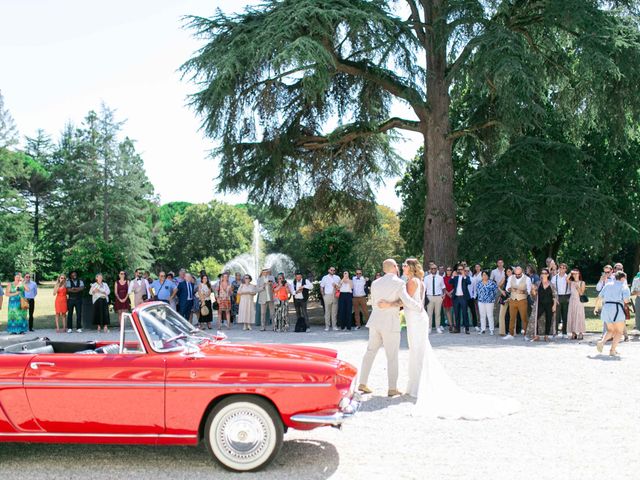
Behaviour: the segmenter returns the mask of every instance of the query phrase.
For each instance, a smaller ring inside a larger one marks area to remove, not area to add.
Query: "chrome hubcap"
[[[243,463],[252,461],[264,454],[269,442],[270,434],[263,418],[255,412],[248,409],[238,409],[230,412],[221,419],[218,437],[218,441],[222,451],[230,458],[235,461]]]

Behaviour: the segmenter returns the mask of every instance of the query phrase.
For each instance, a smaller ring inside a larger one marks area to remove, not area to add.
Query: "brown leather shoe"
[[[367,394],[371,394],[372,392],[372,391],[369,387],[364,384],[360,384],[357,389],[361,392]]]
[[[392,397],[401,396],[402,394],[403,393],[396,389],[390,389],[388,392],[388,397]]]

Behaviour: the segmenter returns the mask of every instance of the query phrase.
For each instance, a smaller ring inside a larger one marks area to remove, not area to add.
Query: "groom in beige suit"
[[[388,381],[388,396],[392,397],[402,394],[397,390],[398,368],[398,359],[401,329],[399,311],[399,307],[380,309],[377,304],[382,300],[392,303],[399,300],[401,290],[404,286],[404,282],[398,276],[398,265],[393,259],[388,259],[383,262],[384,276],[373,282],[371,290],[372,313],[366,325],[369,329],[369,340],[366,352],[364,356],[360,376],[360,383],[358,390],[364,393],[372,393],[371,389],[366,385],[374,359],[380,347],[384,347],[387,359]]]

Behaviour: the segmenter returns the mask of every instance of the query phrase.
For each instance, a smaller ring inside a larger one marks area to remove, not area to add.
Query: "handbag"
[[[209,315],[209,308],[204,304],[202,304],[200,310],[200,312],[201,316],[205,317]]]
[[[588,296],[584,294],[581,294],[579,298],[581,303],[587,303],[589,300]]]
[[[20,308],[23,310],[28,310],[29,308],[29,303],[27,299],[23,297],[20,297]]]

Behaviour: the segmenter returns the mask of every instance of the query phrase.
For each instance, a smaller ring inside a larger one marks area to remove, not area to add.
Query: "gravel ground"
[[[621,358],[614,359],[596,354],[593,335],[580,342],[563,341],[547,344],[526,344],[520,339],[508,343],[498,337],[444,334],[431,336],[436,353],[455,380],[470,391],[514,397],[522,403],[522,412],[509,417],[481,422],[434,420],[425,425],[408,416],[409,405],[406,398],[386,399],[385,355],[379,351],[369,384],[375,392],[365,400],[361,412],[341,430],[323,428],[308,432],[289,431],[279,457],[265,471],[245,476],[258,478],[325,479],[393,478],[398,479],[568,479],[584,480],[600,478],[637,479],[639,470],[640,424],[635,406],[640,395],[640,342],[634,341],[620,345]],[[237,477],[217,466],[203,447],[154,447],[2,444],[0,448],[0,476],[7,478],[57,479],[82,478],[193,479]],[[310,343],[338,349],[339,357],[359,367],[367,339],[367,330],[326,333],[317,327],[308,334],[229,331],[231,341]],[[400,386],[405,385],[407,357],[406,341],[402,338]],[[107,338],[106,334],[85,333],[68,336],[77,339]],[[38,331],[39,336],[68,337],[49,331]],[[117,339],[113,331],[107,337]]]

